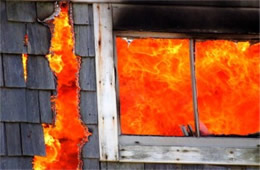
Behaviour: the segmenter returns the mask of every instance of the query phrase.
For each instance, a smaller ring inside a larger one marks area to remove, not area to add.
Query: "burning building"
[[[0,69],[0,169],[7,169],[216,169],[259,169],[260,92],[259,1],[249,1],[236,0],[232,1],[217,0],[203,1],[126,1],[122,0],[106,1],[73,0],[69,1],[31,1],[0,0],[1,21]]]

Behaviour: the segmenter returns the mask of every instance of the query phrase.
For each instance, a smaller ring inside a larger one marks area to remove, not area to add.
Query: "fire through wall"
[[[52,35],[50,53],[46,56],[49,62],[51,69],[57,78],[57,95],[52,97],[52,100],[55,104],[55,108],[56,116],[54,124],[52,125],[43,124],[46,149],[46,157],[35,156],[33,161],[34,169],[82,169],[82,163],[80,159],[80,155],[81,149],[84,143],[87,142],[87,138],[90,134],[80,120],[79,107],[79,90],[78,77],[80,65],[80,58],[74,54],[74,39],[73,32],[69,15],[69,3],[60,3],[60,11],[53,21],[48,21],[51,26]]]
[[[194,120],[192,102],[191,78],[189,60],[189,39],[155,39],[149,38],[129,39],[118,37],[116,40],[119,82],[121,131],[124,134],[176,136],[183,136],[180,126],[190,124],[194,129]],[[239,42],[223,40],[210,40],[206,41],[196,41],[195,46],[195,67],[198,97],[198,106],[201,124],[211,135],[231,135],[229,134],[244,135],[259,132],[260,92],[260,44],[251,44],[248,42]]]

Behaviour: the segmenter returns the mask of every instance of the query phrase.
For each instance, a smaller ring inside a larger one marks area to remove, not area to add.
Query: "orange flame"
[[[24,80],[27,81],[27,65],[28,55],[26,54],[22,54],[22,60],[23,66],[24,76]]]
[[[260,128],[259,118],[260,110],[260,43],[252,45],[248,42],[235,42],[224,40],[215,40],[213,41],[196,42],[196,73],[198,93],[198,105],[200,116],[200,120],[204,123],[211,133],[216,134],[233,134],[246,135],[252,133],[259,132]]]
[[[117,47],[120,99],[121,129],[123,134],[153,135],[182,136],[180,125],[184,125],[189,124],[194,125],[193,120],[192,100],[191,81],[189,57],[189,40],[171,39],[135,39],[129,44],[121,38],[116,38]]]
[[[46,157],[34,156],[34,169],[79,169],[83,166],[80,160],[80,151],[83,145],[87,140],[87,138],[90,134],[81,122],[78,105],[79,103],[79,91],[78,76],[80,64],[79,63],[80,58],[76,56],[73,51],[74,47],[74,39],[72,31],[72,27],[69,22],[68,5],[62,5],[60,14],[53,20],[54,28],[51,41],[50,54],[46,56],[49,61],[50,66],[57,78],[57,96],[52,99],[55,104],[56,118],[55,125],[49,125],[43,124],[47,156]]]
[[[189,58],[189,40],[171,39],[153,39],[149,38],[143,39],[126,40],[123,38],[116,38],[119,81],[120,105],[121,130],[123,134],[153,135],[174,136],[183,136],[180,126],[190,124],[194,127],[194,120],[192,103],[191,80]],[[198,87],[198,103],[201,125],[203,125],[205,130],[215,134],[238,134],[242,135],[259,132],[259,117],[260,89],[259,80],[260,74],[259,59],[259,44],[251,45],[247,42],[217,41],[196,42],[196,76]]]
[[[24,80],[27,81],[27,65],[28,55],[26,54],[22,54],[22,60],[24,75]],[[27,33],[24,37],[24,46],[27,46],[28,44],[28,35]]]

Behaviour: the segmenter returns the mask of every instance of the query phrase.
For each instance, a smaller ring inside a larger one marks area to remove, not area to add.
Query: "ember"
[[[152,38],[130,40],[123,38],[116,38],[117,50],[120,99],[120,108],[121,130],[123,134],[152,135],[175,136],[183,136],[180,126],[191,124],[194,130],[194,120],[192,104],[191,79],[189,61],[189,40],[171,39],[150,39]],[[196,42],[195,67],[198,91],[198,103],[201,126],[209,134],[230,134],[247,135],[251,133],[259,132],[260,92],[260,87],[259,83],[260,71],[259,43],[252,45],[248,42],[236,42],[221,40]]]
[[[47,156],[45,157],[35,156],[34,161],[34,169],[78,169],[82,168],[82,163],[80,159],[80,151],[83,145],[87,140],[87,138],[90,134],[81,122],[78,105],[79,103],[79,94],[78,76],[80,64],[79,58],[73,53],[74,43],[72,28],[69,22],[69,4],[62,4],[60,14],[53,20],[54,27],[52,33],[50,52],[47,56],[51,68],[57,78],[57,95],[52,99],[55,104],[56,117],[54,125],[43,124]]]

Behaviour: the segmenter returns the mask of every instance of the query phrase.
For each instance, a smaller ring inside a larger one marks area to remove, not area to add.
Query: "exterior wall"
[[[52,123],[53,114],[51,110],[50,96],[55,93],[55,79],[49,68],[47,60],[44,56],[49,52],[50,33],[48,28],[37,23],[36,18],[43,19],[48,16],[53,12],[53,3],[47,2],[7,2],[0,0],[1,21],[0,64],[0,130],[0,169],[32,169],[32,159],[34,155],[44,155],[45,153],[41,123]],[[100,169],[104,170],[113,169],[176,169],[183,170],[189,169],[193,170],[198,169],[226,170],[231,169],[258,169],[258,167],[199,165],[164,164],[134,163],[99,162],[98,124],[97,101],[96,85],[95,58],[92,5],[84,3],[73,3],[73,13],[75,37],[75,53],[81,57],[81,67],[79,80],[81,89],[80,96],[80,112],[84,123],[88,126],[89,130],[92,134],[89,138],[89,142],[85,144],[82,151],[83,165],[83,169]],[[28,62],[28,79],[26,83],[23,79],[23,69],[21,59],[22,53],[28,53],[29,57]],[[27,32],[29,39],[28,47],[23,45],[23,39]]]

